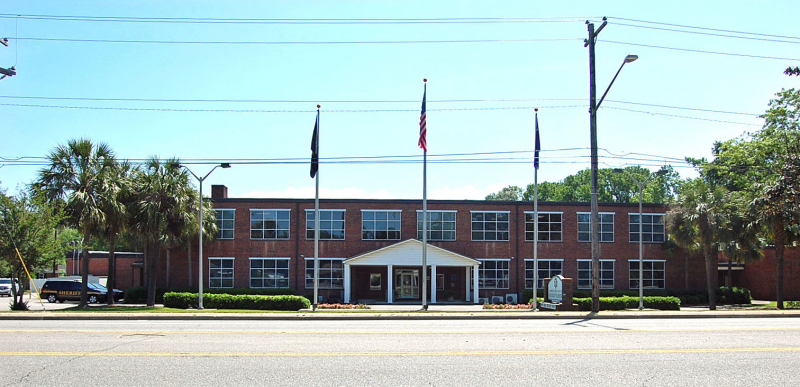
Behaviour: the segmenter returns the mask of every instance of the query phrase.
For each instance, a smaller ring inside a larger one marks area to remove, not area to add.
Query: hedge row
[[[234,309],[257,310],[296,311],[302,309],[310,308],[310,301],[304,297],[291,295],[254,295],[242,294],[238,295],[209,293],[204,295],[204,307],[212,309]],[[165,307],[184,309],[197,308],[198,304],[198,293],[187,293],[169,292],[164,294],[164,298],[163,302]]]
[[[295,290],[291,288],[257,289],[240,288],[232,289],[204,289],[204,294],[220,294],[243,295],[292,295],[297,294]],[[130,304],[134,304],[145,303],[147,299],[147,287],[133,287],[125,291],[125,295],[124,302]],[[156,298],[155,302],[160,304],[164,302],[164,294],[168,292],[185,293],[197,292],[197,288],[181,287],[179,288],[156,288]]]
[[[619,297],[600,297],[600,310],[620,310],[638,308],[639,304],[639,298],[630,296],[623,296]],[[670,310],[680,310],[681,300],[676,297],[665,297],[649,296],[643,298],[644,307],[649,309]],[[588,311],[592,310],[592,299],[590,298],[573,298],[573,302],[578,305],[581,311]]]
[[[647,289],[643,291],[645,296],[674,297],[680,298],[682,305],[687,305],[708,304],[707,290],[675,290],[653,289]],[[730,288],[726,287],[720,287],[716,292],[716,300],[718,304],[750,304],[752,300],[749,289],[734,287]],[[625,296],[638,297],[638,290],[605,290],[600,293],[600,297],[621,297]],[[578,290],[573,293],[573,298],[591,298],[591,290]],[[530,298],[522,297],[526,300]],[[528,295],[533,294],[529,292]]]

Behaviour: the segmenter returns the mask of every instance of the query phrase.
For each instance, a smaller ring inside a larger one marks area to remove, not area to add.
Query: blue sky
[[[10,38],[10,47],[0,47],[0,67],[16,66],[19,75],[0,80],[0,183],[11,192],[34,179],[40,166],[19,164],[18,158],[36,163],[57,145],[81,136],[109,144],[120,158],[140,159],[153,155],[189,160],[192,171],[205,175],[214,162],[233,161],[233,168],[214,171],[205,184],[225,184],[233,197],[314,197],[314,183],[308,174],[309,146],[317,102],[321,103],[321,157],[326,158],[406,156],[414,162],[324,163],[320,171],[321,198],[421,198],[422,186],[421,150],[416,146],[423,77],[428,79],[428,197],[434,199],[479,199],[508,185],[524,186],[533,181],[532,163],[534,107],[538,107],[543,150],[539,181],[557,181],[589,166],[588,51],[582,44],[588,33],[583,20],[610,17],[597,45],[598,99],[627,54],[637,54],[640,60],[625,66],[598,114],[600,167],[671,164],[685,177],[695,173],[680,161],[685,157],[709,157],[712,144],[759,128],[769,100],[782,88],[798,87],[799,78],[783,75],[786,66],[797,66],[799,35],[795,27],[800,4],[790,1],[757,2],[745,1],[587,1],[553,2],[531,1],[482,2],[458,1],[189,1],[83,2],[39,1],[4,4],[0,17],[0,37]],[[158,18],[325,19],[538,18],[535,22],[350,24],[136,23],[42,20],[31,15]],[[73,40],[222,42],[226,44],[163,44],[90,42]],[[285,42],[381,42],[418,41],[400,44],[289,44]],[[766,36],[683,28],[666,24],[760,33]],[[642,45],[737,54],[723,55],[666,49]],[[254,159],[282,161],[269,164],[242,163]],[[721,35],[715,36],[676,32],[671,29]],[[484,162],[452,162],[477,157]],[[241,42],[284,42],[280,44],[245,44]],[[502,42],[469,42],[465,40],[507,40]],[[242,100],[307,102],[246,102]]]

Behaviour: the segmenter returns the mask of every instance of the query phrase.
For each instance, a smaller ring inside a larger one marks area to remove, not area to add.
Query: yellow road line
[[[443,351],[421,352],[123,352],[0,352],[0,356],[59,357],[377,357],[398,357],[473,356],[535,356],[572,355],[661,354],[714,353],[773,352],[800,352],[800,347],[780,347],[776,348],[707,348],[685,349],[611,350],[561,350],[539,351]]]
[[[147,335],[162,334],[221,335],[240,334],[277,335],[282,334],[305,335],[373,335],[396,334],[400,335],[417,334],[515,334],[544,333],[625,333],[648,332],[723,332],[746,331],[799,331],[800,327],[794,328],[720,328],[670,329],[615,329],[611,328],[603,329],[544,330],[518,330],[500,331],[496,330],[466,331],[451,331],[447,330],[437,331],[259,331],[255,330],[249,331],[243,330],[215,331],[211,330],[205,331],[143,331],[121,330],[70,330],[24,329],[0,330],[0,334],[15,333],[69,333],[92,334],[120,334],[131,335],[136,334]]]

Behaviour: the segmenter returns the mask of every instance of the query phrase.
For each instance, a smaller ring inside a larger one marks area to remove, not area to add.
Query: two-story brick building
[[[356,302],[419,302],[421,296],[422,200],[356,200],[332,199],[320,201],[319,286],[323,301]],[[531,202],[506,202],[459,200],[428,200],[429,228],[427,256],[428,293],[431,302],[476,302],[498,296],[505,300],[519,298],[523,290],[533,287],[533,210]],[[219,230],[216,241],[204,243],[204,283],[209,288],[294,288],[301,294],[313,294],[314,218],[314,201],[309,199],[254,199],[228,198],[226,186],[212,186],[212,194]],[[575,279],[576,289],[591,289],[590,210],[588,203],[561,203],[539,202],[538,287],[542,287],[541,279],[559,274]],[[637,204],[602,204],[600,208],[601,284],[603,289],[629,290],[638,289],[638,229],[640,221]],[[702,259],[688,259],[682,253],[670,254],[664,249],[665,234],[664,223],[666,206],[645,204],[642,219],[644,250],[644,285],[646,289],[703,289],[705,281]],[[192,278],[197,278],[196,258],[187,261],[185,252],[172,253],[169,273],[161,273],[159,283],[164,284],[167,275],[172,286],[193,285]]]

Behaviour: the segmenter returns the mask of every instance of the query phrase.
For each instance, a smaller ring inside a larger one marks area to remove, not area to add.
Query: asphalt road
[[[728,319],[535,320],[347,321],[22,321],[0,320],[0,385],[71,386],[79,385],[204,386],[262,385],[267,386],[520,386],[524,385],[591,386],[645,385],[650,386],[710,386],[797,385],[800,381],[800,318]]]

